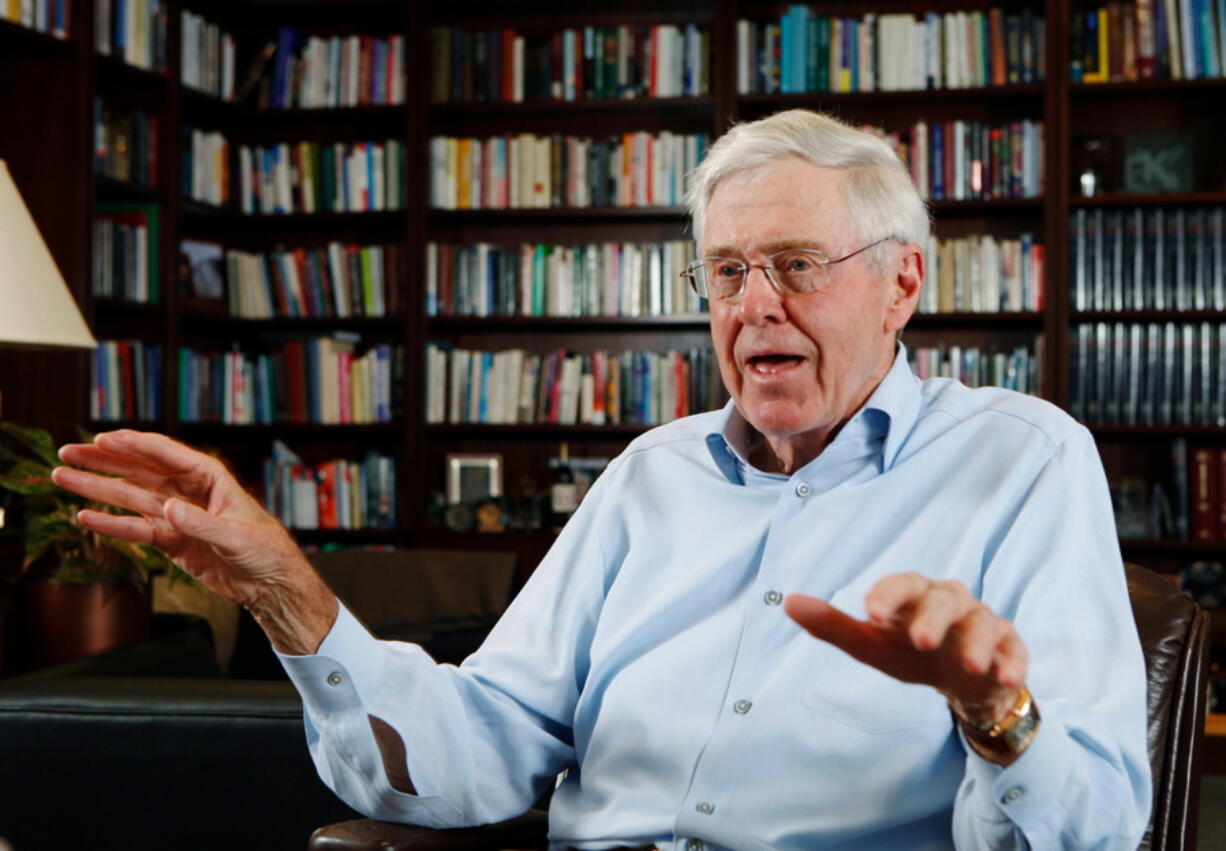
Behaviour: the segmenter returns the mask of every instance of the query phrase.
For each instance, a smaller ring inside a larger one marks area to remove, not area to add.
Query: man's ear
[[[916,308],[925,276],[925,265],[922,247],[914,243],[905,243],[899,250],[891,267],[890,300],[886,321],[886,330],[898,332],[906,325]]]

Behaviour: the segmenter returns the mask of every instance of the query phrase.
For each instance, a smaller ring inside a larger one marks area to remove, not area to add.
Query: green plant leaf
[[[40,496],[55,494],[60,490],[49,477],[50,470],[43,463],[30,459],[17,459],[0,477],[0,487],[20,494]]]
[[[24,427],[8,422],[0,421],[0,434],[5,434],[19,444],[25,447],[36,457],[51,467],[58,466],[60,463],[52,436],[45,430],[36,428]]]

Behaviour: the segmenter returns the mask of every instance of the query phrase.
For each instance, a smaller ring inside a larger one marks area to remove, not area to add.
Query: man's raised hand
[[[139,516],[123,516],[88,510],[79,513],[80,523],[99,533],[157,547],[173,559],[176,564],[217,593],[250,609],[282,652],[312,653],[335,618],[335,601],[285,529],[244,490],[220,461],[160,434],[123,430],[98,434],[93,443],[62,446],[58,454],[65,463],[110,475],[103,475],[62,467],[52,473],[55,484],[88,498],[134,511]]]

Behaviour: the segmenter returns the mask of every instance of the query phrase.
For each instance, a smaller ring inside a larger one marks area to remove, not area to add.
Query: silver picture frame
[[[453,452],[446,455],[446,499],[448,504],[471,504],[487,499],[502,497],[503,490],[503,476],[502,457],[500,453]]]

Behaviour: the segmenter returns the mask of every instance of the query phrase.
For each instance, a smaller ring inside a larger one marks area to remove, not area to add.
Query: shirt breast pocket
[[[802,688],[802,703],[807,707],[837,722],[873,734],[896,732],[934,725],[952,723],[947,703],[942,695],[932,687],[902,682],[856,660],[834,646],[810,639],[816,643],[810,652],[807,681]]]

